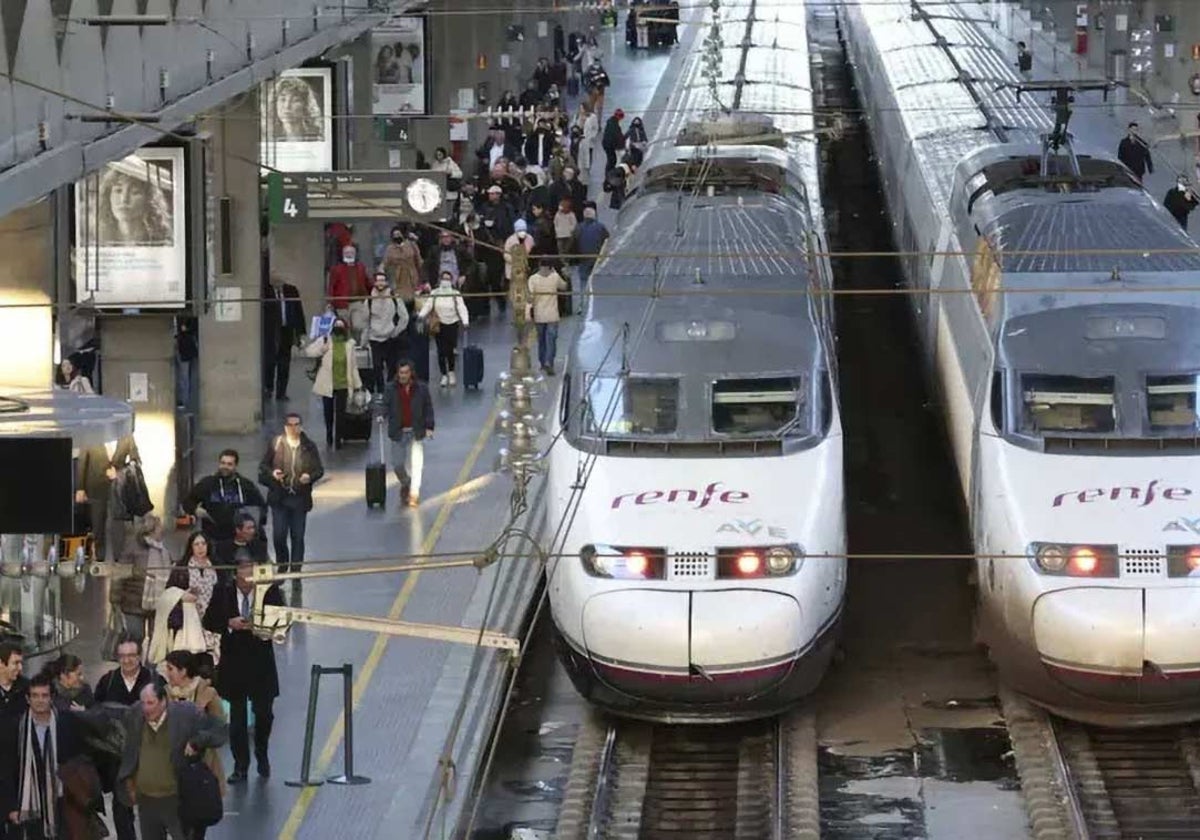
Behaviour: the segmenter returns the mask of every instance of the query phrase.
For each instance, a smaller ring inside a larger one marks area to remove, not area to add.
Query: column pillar
[[[173,478],[176,463],[175,350],[172,315],[104,316],[100,325],[103,360],[104,395],[129,402],[134,411],[134,437],[141,455],[144,474],[155,513],[170,527],[177,501]]]
[[[262,340],[261,297],[262,291],[259,204],[259,114],[257,94],[246,95],[238,105],[226,106],[203,119],[204,130],[210,132],[209,153],[212,161],[209,212],[215,219],[222,197],[230,198],[229,255],[223,255],[219,226],[215,224],[213,255],[215,279],[207,310],[199,319],[200,429],[207,434],[246,434],[259,430],[262,420]],[[220,303],[223,294],[238,302]],[[231,270],[222,274],[223,264]]]
[[[52,384],[54,377],[52,303],[55,284],[53,215],[51,200],[45,198],[0,217],[0,387],[45,389]]]

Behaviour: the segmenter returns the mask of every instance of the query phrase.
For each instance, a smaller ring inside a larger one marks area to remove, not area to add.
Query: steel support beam
[[[349,614],[319,611],[302,608],[267,606],[257,609],[254,618],[254,630],[262,636],[272,636],[276,642],[282,642],[286,637],[287,630],[296,623],[370,632],[487,647],[511,651],[515,657],[520,651],[520,642],[516,638],[500,633],[457,626],[419,623],[376,617],[368,617]]]
[[[110,134],[87,141],[71,141],[51,149],[0,173],[0,216],[34,201],[60,186],[76,182],[108,162],[124,158],[145,144],[161,139],[163,131],[170,131],[252,89],[283,71],[297,66],[339,45],[353,40],[380,23],[390,14],[400,14],[414,5],[413,0],[394,0],[390,9],[364,13],[343,23],[310,35],[167,105],[157,113],[159,130],[140,125],[127,125]],[[66,109],[75,112],[80,106],[66,101]],[[102,113],[104,103],[96,101],[97,113]],[[23,83],[12,77],[12,84],[17,87]]]

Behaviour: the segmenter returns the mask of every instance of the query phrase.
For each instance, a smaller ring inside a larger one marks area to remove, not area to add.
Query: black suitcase
[[[365,498],[368,508],[386,507],[386,422],[381,413],[374,422],[374,430],[375,440],[371,442],[378,447],[371,454],[371,458],[365,468]]]
[[[467,345],[463,348],[462,363],[462,379],[464,387],[478,389],[482,382],[484,374],[484,356],[482,348],[477,345]]]

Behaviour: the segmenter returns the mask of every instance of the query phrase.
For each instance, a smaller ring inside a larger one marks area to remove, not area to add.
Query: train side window
[[[991,417],[995,430],[1000,434],[1004,434],[1004,408],[1005,404],[1004,397],[1005,390],[1004,385],[1004,371],[998,370],[993,372],[991,388]]]
[[[572,413],[571,406],[572,379],[569,371],[565,371],[563,377],[563,386],[559,409],[560,413],[559,418],[560,427],[567,427],[569,421]]]

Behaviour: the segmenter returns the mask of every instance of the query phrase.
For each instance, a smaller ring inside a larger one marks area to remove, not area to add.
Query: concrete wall
[[[215,215],[220,197],[231,198],[230,274],[216,274],[214,293],[199,323],[200,424],[205,433],[240,434],[253,432],[261,426],[262,384],[261,346],[262,334],[261,305],[255,301],[261,293],[261,249],[259,231],[259,182],[258,169],[259,143],[258,96],[251,94],[204,119],[203,127],[211,136],[208,147],[212,164],[212,177],[209,212]],[[214,272],[218,272],[223,260],[219,235],[213,249]],[[229,307],[214,302],[222,291],[241,301]]]
[[[48,198],[0,217],[0,387],[45,388],[53,382],[53,332],[51,303],[54,291],[54,239],[52,205]]]

